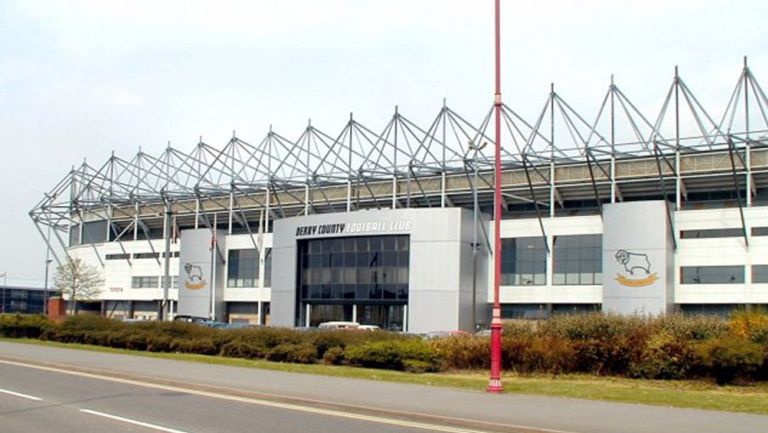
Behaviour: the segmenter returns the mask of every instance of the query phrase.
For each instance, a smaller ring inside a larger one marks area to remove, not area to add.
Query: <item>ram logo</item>
[[[203,277],[203,269],[199,266],[188,263],[185,263],[183,268],[186,274],[185,282],[184,283],[184,287],[191,290],[197,290],[201,289],[205,287],[207,283]]]
[[[634,287],[643,287],[653,284],[658,278],[657,273],[651,273],[652,266],[647,254],[641,253],[631,252],[622,249],[617,251],[614,257],[619,264],[623,267],[624,271],[627,275],[617,274],[615,279],[623,286]]]

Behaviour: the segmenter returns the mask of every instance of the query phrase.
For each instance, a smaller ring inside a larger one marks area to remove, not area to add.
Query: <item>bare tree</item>
[[[71,314],[77,314],[77,301],[96,299],[104,282],[100,271],[96,268],[85,263],[79,258],[75,258],[59,266],[54,277],[54,286],[61,291],[63,297],[71,302]]]

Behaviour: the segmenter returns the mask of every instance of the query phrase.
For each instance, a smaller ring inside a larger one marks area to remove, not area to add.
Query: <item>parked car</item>
[[[345,329],[358,330],[373,331],[382,329],[377,325],[367,325],[361,324],[357,322],[345,321],[331,321],[329,322],[323,322],[318,325],[318,329]]]
[[[212,322],[212,320],[208,318],[199,316],[183,315],[176,315],[173,320],[174,321],[192,323],[203,323]]]
[[[426,339],[431,339],[442,338],[461,335],[470,335],[468,332],[460,330],[452,330],[450,331],[431,331],[425,334],[424,337]]]

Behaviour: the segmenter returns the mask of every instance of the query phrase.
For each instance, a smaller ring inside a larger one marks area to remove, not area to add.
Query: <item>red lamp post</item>
[[[491,368],[489,382],[486,392],[499,393],[503,391],[501,380],[501,336],[502,326],[499,294],[501,271],[501,246],[500,231],[501,209],[501,99],[500,76],[500,0],[495,0],[495,95],[494,100],[495,122],[495,157],[494,230],[494,299],[491,326]]]

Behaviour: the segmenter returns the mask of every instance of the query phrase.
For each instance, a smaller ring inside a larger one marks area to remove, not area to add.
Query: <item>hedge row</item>
[[[503,342],[503,368],[523,373],[558,373],[580,372],[593,374],[658,379],[714,378],[720,384],[738,380],[768,380],[768,315],[764,312],[740,312],[727,319],[698,316],[670,316],[657,319],[603,315],[562,316],[543,322],[509,322],[505,324]],[[336,331],[303,331],[280,328],[261,328],[230,330],[212,329],[193,324],[170,322],[125,323],[88,315],[72,317],[61,323],[53,323],[40,316],[0,315],[0,336],[15,338],[31,338],[70,343],[79,343],[146,351],[192,353],[284,362],[341,364],[416,372],[488,368],[489,337],[456,336],[431,340],[388,332]]]

